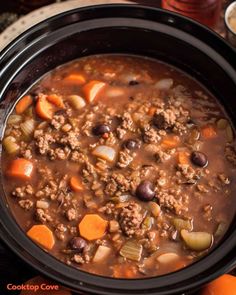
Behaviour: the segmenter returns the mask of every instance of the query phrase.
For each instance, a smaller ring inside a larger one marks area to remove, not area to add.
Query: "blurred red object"
[[[181,14],[196,20],[203,24],[204,24],[212,28],[216,27],[220,19],[220,15],[222,4],[222,0],[162,0],[162,8],[170,10]]]

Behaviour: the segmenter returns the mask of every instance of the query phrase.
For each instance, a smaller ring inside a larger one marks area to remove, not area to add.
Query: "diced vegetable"
[[[155,87],[159,89],[160,90],[166,90],[166,91],[170,89],[173,85],[174,83],[173,79],[169,78],[164,78],[166,79],[162,79],[158,81],[155,85]]]
[[[22,116],[18,115],[11,115],[8,117],[7,124],[11,125],[19,123],[22,121]]]
[[[76,84],[79,85],[83,85],[86,81],[85,77],[81,74],[71,74],[69,75],[63,79],[63,81],[65,84],[76,85]]]
[[[142,224],[142,228],[149,230],[150,230],[154,222],[153,217],[149,216],[145,217],[145,218]]]
[[[161,144],[165,147],[168,148],[173,148],[177,147],[180,143],[180,138],[177,136],[166,136],[163,140]]]
[[[39,200],[36,202],[36,207],[42,209],[48,209],[49,207],[49,203],[47,201]]]
[[[95,262],[95,263],[104,261],[104,259],[108,259],[107,258],[111,252],[111,248],[104,246],[100,245],[97,249],[97,250],[93,258],[93,262]]]
[[[35,128],[35,121],[33,119],[29,119],[24,122],[20,124],[20,127],[23,132],[23,133],[26,137],[30,137],[33,133]]]
[[[151,212],[154,217],[158,217],[159,216],[161,212],[161,208],[160,207],[156,202],[150,201],[148,204],[149,208]]]
[[[191,250],[198,251],[203,251],[211,247],[213,240],[213,236],[210,234],[206,232],[190,232],[184,229],[182,230],[181,231],[181,236],[186,244]]]
[[[140,261],[143,249],[142,245],[141,245],[134,241],[127,241],[122,247],[120,250],[120,255],[124,257],[125,258],[136,261]]]
[[[215,232],[215,237],[221,237],[225,234],[227,226],[225,222],[220,222],[218,225],[218,226]]]
[[[32,173],[33,173],[33,169],[34,167],[32,162],[23,158],[19,158],[14,160],[13,160],[8,168],[7,172],[7,176],[17,178],[23,180],[27,180],[31,179]]]
[[[91,103],[92,102],[94,101],[106,85],[106,83],[100,81],[92,80],[83,86],[83,90],[85,97],[86,101]]]
[[[229,125],[227,125],[226,130],[227,141],[231,143],[234,139],[234,134],[231,126]]]
[[[51,95],[47,95],[47,100],[54,105],[59,108],[64,109],[65,107],[62,97],[56,94],[49,94]]]
[[[85,106],[86,104],[85,100],[80,96],[78,95],[71,95],[68,97],[68,101],[74,109],[79,110]]]
[[[112,232],[117,232],[118,231],[120,227],[118,222],[116,220],[113,220],[109,221],[109,232],[114,233]]]
[[[52,231],[45,225],[35,225],[31,227],[31,228],[27,233],[27,234],[31,239],[39,244],[45,248],[49,250],[51,250],[53,247],[55,243],[54,237]]]
[[[198,129],[195,128],[191,130],[188,138],[188,143],[193,145],[198,139],[199,141],[200,135],[200,133]]]
[[[108,224],[108,222],[96,214],[86,214],[79,224],[79,228],[80,234],[81,236],[88,240],[93,240],[97,239],[102,238],[106,231]]]
[[[70,185],[71,189],[77,192],[83,191],[84,189],[84,188],[80,180],[77,176],[74,176],[70,178]]]
[[[40,95],[37,101],[35,110],[38,116],[43,119],[47,120],[51,120],[53,116],[55,111],[55,107],[49,102],[48,101],[46,97],[48,97],[45,95]]]
[[[93,151],[92,154],[95,155],[95,156],[108,161],[111,162],[113,162],[115,158],[116,154],[116,151],[111,147],[103,145],[99,145],[101,146],[97,146]]]
[[[15,110],[17,115],[24,113],[26,109],[28,109],[29,106],[32,105],[33,101],[32,97],[29,95],[27,95],[25,96],[19,100],[19,101],[16,105]]]
[[[15,138],[11,136],[8,136],[3,139],[3,146],[5,150],[6,150],[8,154],[14,154],[18,152],[20,148],[20,146],[16,143],[16,139]]]
[[[180,231],[183,229],[191,231],[193,228],[192,220],[187,220],[179,218],[173,218],[172,221],[172,223],[177,230]]]
[[[178,163],[181,164],[189,164],[190,162],[190,153],[186,151],[179,151],[178,154]]]
[[[155,107],[150,107],[148,111],[148,115],[152,117],[153,117],[157,110],[157,108]]]
[[[157,261],[162,264],[170,264],[176,262],[178,259],[179,261],[180,256],[175,253],[171,253],[171,252],[169,253],[161,254],[161,255],[157,257]]]
[[[215,129],[212,125],[206,125],[208,126],[204,126],[201,130],[201,134],[204,138],[208,139],[215,138],[217,135],[217,133]]]
[[[116,196],[111,198],[111,200],[115,203],[120,203],[127,202],[131,197],[131,196],[127,194],[123,194],[123,195]]]
[[[224,119],[219,119],[217,122],[217,128],[220,129],[225,129],[228,125],[228,123],[229,125],[228,120]]]

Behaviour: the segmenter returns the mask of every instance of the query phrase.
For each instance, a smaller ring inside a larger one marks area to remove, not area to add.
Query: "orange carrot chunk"
[[[180,140],[178,136],[166,136],[163,140],[161,144],[165,147],[168,148],[174,148],[178,146],[180,142]]]
[[[134,278],[136,276],[137,272],[135,266],[126,264],[122,263],[124,264],[120,264],[114,265],[113,270],[113,277],[118,278]]]
[[[204,126],[201,130],[201,134],[204,138],[208,139],[215,138],[217,135],[216,129],[211,125],[206,125],[208,126]]]
[[[105,220],[98,215],[96,214],[86,214],[79,224],[79,228],[80,234],[81,236],[88,240],[93,240],[97,239],[102,238],[106,231],[108,225],[108,221]]]
[[[72,84],[77,85],[75,84],[82,85],[86,82],[86,81],[85,77],[81,74],[72,74],[68,75],[67,77],[65,77],[63,81],[67,84],[71,84],[70,85]]]
[[[70,186],[73,191],[78,192],[83,191],[83,186],[81,182],[78,177],[74,176],[70,178]]]
[[[38,116],[43,119],[47,120],[51,120],[54,114],[55,110],[54,106],[49,102],[48,103],[47,96],[45,95],[40,95],[37,102],[35,110]]]
[[[7,171],[7,176],[17,178],[23,180],[28,180],[31,178],[33,171],[34,166],[32,162],[23,158],[19,158],[12,161]]]
[[[20,99],[20,100],[16,105],[15,109],[16,113],[16,114],[20,114],[24,113],[27,108],[31,105],[32,105],[33,101],[32,97],[29,95],[27,95]]]
[[[64,109],[65,107],[62,97],[56,94],[49,94],[51,95],[47,95],[47,100],[54,105],[59,108]]]
[[[186,151],[182,151],[178,152],[178,160],[179,164],[188,164],[190,163],[189,156],[190,158],[190,154]]]
[[[106,83],[99,81],[93,80],[84,85],[83,90],[85,97],[85,99],[89,102],[93,102],[97,97],[104,87],[105,87]]]
[[[45,225],[35,225],[30,228],[30,229],[27,233],[27,234],[31,239],[39,244],[45,248],[49,250],[51,250],[53,247],[55,243],[54,237],[52,231]]]

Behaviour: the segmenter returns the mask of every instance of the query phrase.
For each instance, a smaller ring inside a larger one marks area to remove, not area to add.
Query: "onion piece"
[[[97,146],[93,151],[92,154],[95,155],[95,156],[108,161],[111,162],[113,162],[115,158],[116,154],[116,151],[111,147],[103,145],[99,145],[101,146]]]
[[[176,230],[181,231],[183,229],[191,231],[193,228],[192,220],[187,220],[179,218],[173,218],[172,221],[172,223],[176,229]]]
[[[97,250],[93,258],[93,262],[96,262],[94,263],[104,261],[110,253],[111,252],[111,248],[104,246],[100,245],[97,249]]]
[[[19,123],[22,121],[22,116],[18,115],[11,115],[8,117],[7,124],[11,125]]]
[[[175,254],[177,253],[170,253],[172,252],[168,253],[162,254],[161,255],[157,257],[157,261],[162,264],[169,264],[174,262],[180,258],[179,255]]]
[[[197,251],[203,251],[211,247],[213,240],[213,236],[210,234],[206,232],[190,232],[184,229],[182,230],[181,231],[181,236],[188,247],[189,248],[192,250]]]
[[[168,90],[172,87],[174,83],[173,79],[169,78],[167,78],[159,80],[156,84],[155,82],[155,88],[158,88],[160,90]]]
[[[8,136],[3,139],[3,146],[5,150],[6,150],[8,154],[14,154],[18,152],[20,148],[20,146],[16,143],[16,139],[12,136]]]
[[[71,105],[74,109],[79,110],[83,108],[86,104],[85,100],[80,96],[78,95],[70,95],[68,98],[68,100]]]
[[[19,125],[21,126],[20,127],[24,135],[28,137],[31,136],[34,131],[35,127],[35,121],[32,119],[28,119],[30,120],[27,120]]]

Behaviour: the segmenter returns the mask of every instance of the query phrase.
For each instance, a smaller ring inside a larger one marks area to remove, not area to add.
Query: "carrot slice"
[[[17,178],[23,180],[28,180],[31,178],[33,171],[34,166],[32,162],[23,158],[19,158],[12,161],[7,171],[7,176]]]
[[[68,76],[64,78],[63,82],[67,83],[65,84],[71,84],[69,85],[74,84],[83,85],[86,81],[85,77],[81,74],[72,74],[68,75]]]
[[[168,148],[174,148],[178,146],[180,142],[180,140],[178,136],[166,136],[163,140],[161,144],[165,147]]]
[[[189,158],[190,154],[186,151],[181,151],[179,152],[178,153],[178,160],[179,164],[188,164],[190,163]]]
[[[15,109],[16,113],[16,114],[20,114],[24,113],[27,108],[31,105],[32,105],[33,101],[32,97],[29,95],[27,95],[20,99],[20,100],[16,105]]]
[[[35,225],[30,228],[30,229],[27,233],[27,234],[31,239],[39,244],[45,248],[49,250],[51,250],[53,247],[55,243],[54,237],[52,231],[45,225]]]
[[[71,189],[77,192],[79,192],[83,190],[83,186],[81,182],[78,177],[74,176],[70,178],[70,185]]]
[[[96,214],[86,214],[79,224],[79,228],[80,234],[81,236],[88,240],[93,240],[101,238],[105,233],[108,225],[108,221],[105,220],[98,215]]]
[[[105,87],[106,83],[99,81],[93,80],[84,85],[83,90],[83,91],[85,95],[85,99],[89,102],[91,102],[95,100],[103,88]]]
[[[56,94],[49,94],[51,95],[47,95],[47,100],[54,105],[59,108],[64,109],[65,107],[62,97]]]
[[[204,138],[208,139],[215,138],[217,135],[216,129],[211,125],[206,125],[208,126],[204,126],[201,130],[201,134]]]
[[[54,106],[49,102],[48,103],[47,96],[45,95],[40,95],[37,102],[35,110],[38,116],[43,119],[50,120],[51,120],[54,114],[55,110]]]
[[[157,109],[156,107],[150,107],[148,111],[148,115],[151,116],[153,116],[155,113]]]

